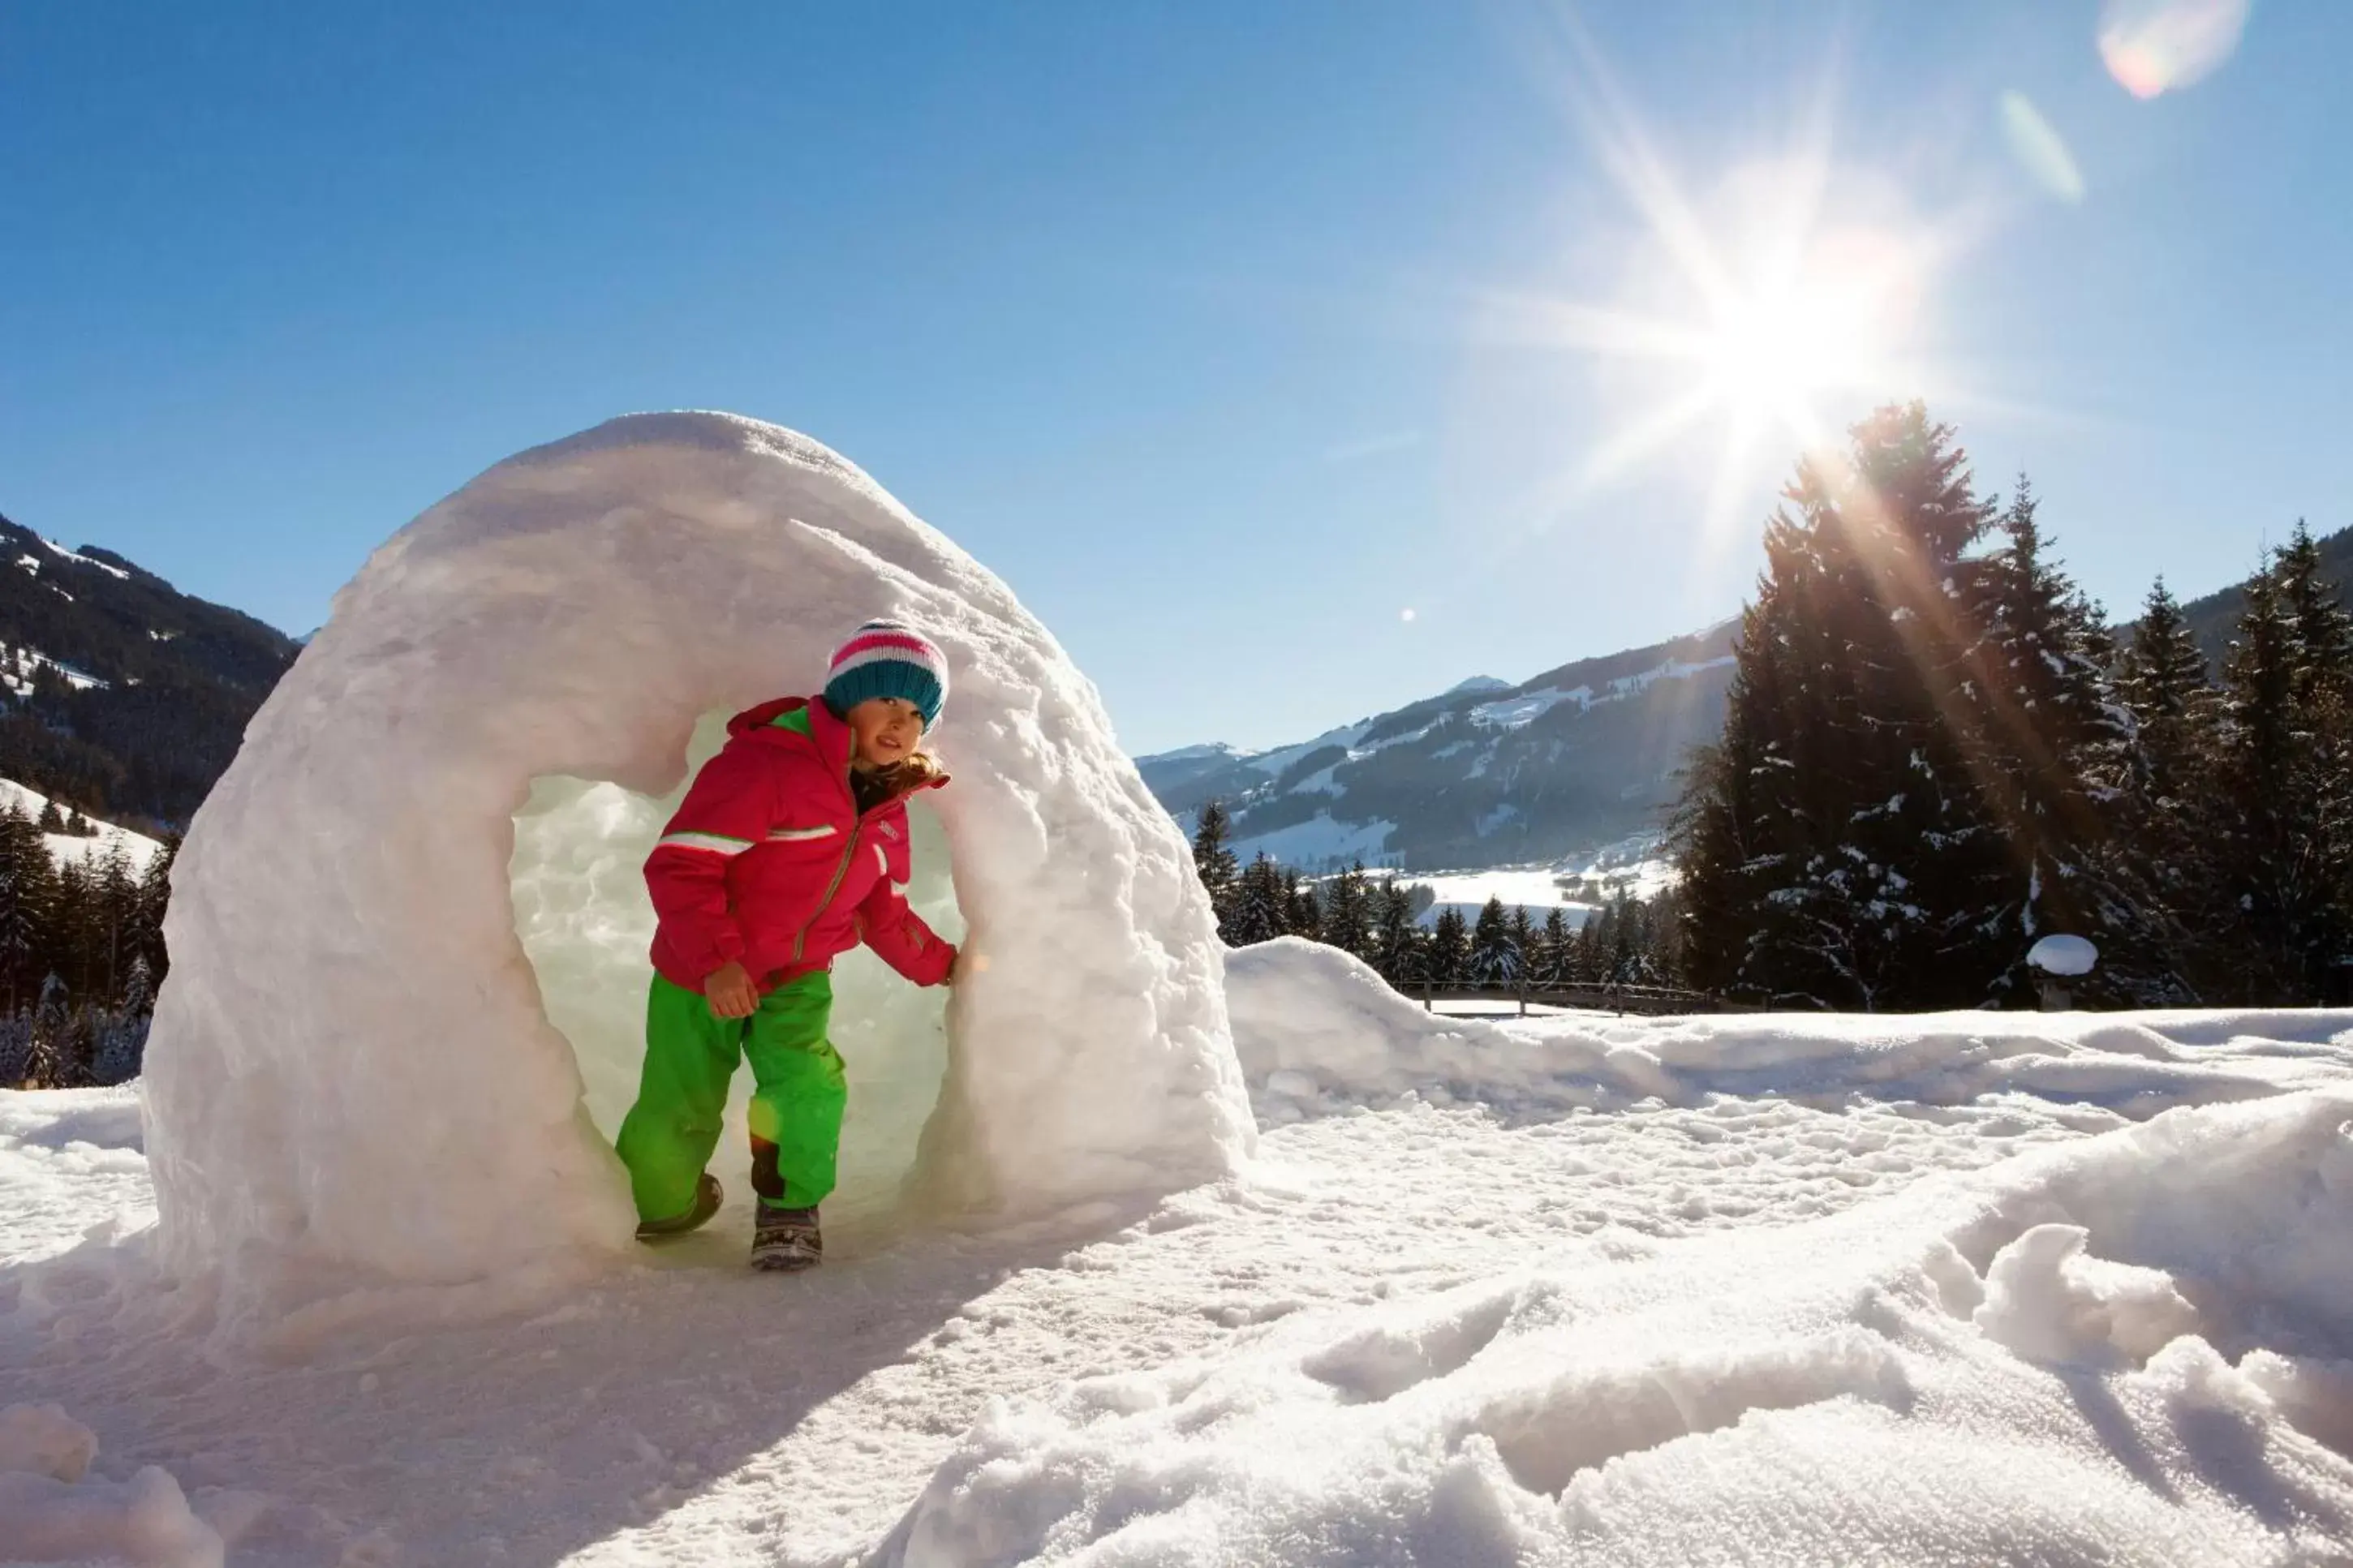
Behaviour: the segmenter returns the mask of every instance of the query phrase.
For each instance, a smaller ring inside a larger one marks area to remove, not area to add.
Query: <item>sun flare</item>
[[[1900,181],[1866,164],[1833,156],[1828,87],[1779,145],[1763,148],[1694,184],[1674,172],[1594,49],[1579,36],[1566,64],[1569,105],[1588,133],[1597,163],[1636,221],[1613,240],[1610,213],[1597,211],[1585,268],[1615,266],[1615,284],[1582,300],[1526,294],[1501,301],[1503,328],[1516,343],[1569,351],[1588,364],[1608,421],[1571,473],[1558,477],[1565,494],[1592,493],[1642,468],[1666,464],[1690,474],[1705,489],[1704,537],[1721,545],[1769,477],[1795,454],[1831,444],[1845,418],[1873,404],[1943,390],[1920,351],[1926,299],[1937,268],[1966,238],[1964,220],[1924,221]]]

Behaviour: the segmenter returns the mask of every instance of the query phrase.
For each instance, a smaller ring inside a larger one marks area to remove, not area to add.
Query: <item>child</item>
[[[644,868],[658,919],[640,1094],[620,1129],[617,1149],[630,1174],[642,1240],[679,1236],[703,1225],[722,1205],[720,1184],[703,1169],[718,1142],[728,1085],[740,1056],[749,1058],[756,1083],[749,1114],[756,1213],[751,1263],[757,1268],[799,1270],[821,1260],[818,1205],[831,1190],[846,1091],[842,1061],[827,1039],[832,959],[861,940],[913,983],[948,983],[957,951],[933,932],[904,901],[911,859],[904,797],[948,780],[918,744],[944,702],[948,671],[938,647],[901,622],[870,621],[834,654],[822,697],[773,700],[733,718],[726,747],[702,769]]]

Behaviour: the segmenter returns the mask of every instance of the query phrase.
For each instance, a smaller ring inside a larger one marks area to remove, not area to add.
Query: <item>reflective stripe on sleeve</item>
[[[882,846],[879,843],[873,846],[877,858],[880,873],[887,879],[889,876],[889,864],[887,855]]]
[[[770,832],[767,838],[772,842],[793,842],[816,840],[834,836],[838,831],[837,827],[828,825],[807,828],[777,828]]]
[[[697,832],[683,832],[666,836],[659,841],[657,847],[667,847],[703,850],[725,856],[738,855],[752,847],[750,842],[720,835]]]

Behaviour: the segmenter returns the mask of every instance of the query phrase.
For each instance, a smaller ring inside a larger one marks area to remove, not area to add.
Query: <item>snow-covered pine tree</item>
[[[2353,615],[2348,615],[2327,575],[2324,561],[2305,521],[2298,519],[2288,543],[2278,551],[2273,566],[2285,614],[2293,628],[2297,648],[2296,698],[2308,707],[2326,695],[2339,694],[2353,682]]]
[[[39,830],[13,799],[0,812],[0,1006],[12,1015],[29,1005],[38,990],[39,962],[47,943],[47,929],[56,900],[57,879],[54,866]]]
[[[1981,995],[1986,975],[1953,960],[1961,914],[1992,846],[1951,715],[1960,701],[1971,552],[1995,509],[1973,494],[1965,453],[1919,404],[1881,409],[1853,427],[1848,458],[1803,459],[1766,532],[1767,571],[1745,623],[1725,734],[1693,773],[1682,811],[1688,950],[1694,976],[1713,989],[1799,1005],[1870,1009],[1969,1004]]]
[[[2180,606],[2159,576],[2153,585],[2117,665],[2116,694],[2134,718],[2141,793],[2158,809],[2177,812],[2188,799],[2211,752],[2215,697],[2206,659]]]
[[[2208,1000],[2276,1004],[2298,1001],[2304,992],[2294,952],[2302,945],[2302,917],[2315,903],[2317,879],[2299,844],[2302,782],[2295,699],[2297,661],[2294,633],[2274,574],[2267,568],[2248,583],[2239,626],[2225,660],[2221,725],[2217,746],[2216,784],[2233,806],[2211,847],[2222,921],[2211,934],[2219,962],[2208,977]]]
[[[1463,979],[1470,949],[1467,925],[1459,909],[1450,905],[1439,910],[1422,954],[1425,977],[1435,985],[1451,985]]]
[[[1227,939],[1231,945],[1247,946],[1285,934],[1288,928],[1290,887],[1286,873],[1261,851],[1238,878],[1234,910]]]
[[[1533,984],[1543,987],[1556,987],[1567,984],[1567,971],[1574,933],[1568,926],[1564,910],[1556,906],[1549,910],[1536,939],[1535,955],[1531,966],[1530,977]]]
[[[63,1087],[71,1065],[68,1057],[72,1048],[68,991],[62,977],[53,972],[46,976],[31,1020],[27,1081],[41,1087]]]
[[[1411,897],[1395,877],[1380,879],[1374,887],[1371,950],[1368,960],[1391,984],[1401,986],[1421,978],[1420,937]]]
[[[16,1089],[27,1086],[32,1057],[31,1020],[29,1015],[21,1010],[0,1015],[0,1089]]]
[[[119,999],[128,959],[126,935],[135,925],[138,916],[138,885],[132,873],[129,853],[124,842],[118,838],[100,860],[91,890],[96,900],[90,923],[90,937],[93,945],[91,990],[111,1007]]]
[[[1358,860],[1348,869],[1336,874],[1324,884],[1321,896],[1321,941],[1370,963],[1375,950],[1372,936],[1372,896],[1363,863]]]
[[[152,1022],[154,1000],[151,977],[143,958],[133,954],[122,982],[122,994],[119,1006],[100,1014],[95,1074],[98,1083],[111,1085],[130,1081],[142,1071],[145,1043]]]
[[[1512,979],[1524,986],[1533,983],[1535,968],[1541,956],[1539,950],[1539,932],[1525,905],[1514,905],[1507,923],[1508,944],[1514,956]]]
[[[2178,949],[2145,868],[2119,836],[2137,727],[2108,675],[2116,654],[2100,616],[2047,553],[2031,489],[2023,476],[2000,522],[2003,545],[1973,564],[1968,622],[1976,635],[1966,658],[1968,706],[1961,716],[1970,773],[1996,832],[1997,853],[1982,858],[1978,888],[1956,938],[1957,959],[1988,978],[1987,999],[2010,1005],[2029,1005],[2038,990],[2025,956],[2036,940],[2058,932],[2089,938],[2101,952],[2100,966],[2078,992],[2148,1006],[2192,999],[2176,967]]]
[[[2346,706],[2347,668],[2340,605],[2317,576],[2316,556],[2292,544],[2248,584],[2237,637],[2226,659],[2214,773],[2215,798],[2231,805],[2211,837],[2211,882],[2221,897],[2202,987],[2207,1000],[2305,1005],[2337,990],[2348,943],[2345,857],[2353,851],[2353,805],[2348,805]]]
[[[1208,894],[1222,934],[1230,944],[1236,942],[1229,928],[1239,890],[1240,867],[1238,858],[1227,845],[1231,823],[1221,802],[1213,799],[1202,806],[1192,845],[1196,872]]]
[[[162,851],[152,857],[138,883],[131,951],[146,961],[153,986],[160,987],[170,967],[162,931],[170,896],[170,875],[181,844],[175,835],[165,837]]]
[[[2234,805],[2220,796],[2213,773],[2219,703],[2208,665],[2180,606],[2159,576],[2116,666],[2117,699],[2133,718],[2133,733],[2116,776],[2117,839],[2146,889],[2146,914],[2168,950],[2168,962],[2195,993],[2211,964],[2204,955],[2209,932],[2234,922],[2218,910],[2211,859],[2214,843]]]
[[[1466,977],[1480,984],[1506,984],[1516,980],[1521,955],[1513,943],[1510,921],[1499,897],[1491,897],[1479,914],[1470,939]]]
[[[1286,868],[1283,873],[1284,889],[1284,932],[1314,941],[1322,941],[1322,907],[1316,886],[1294,869]]]

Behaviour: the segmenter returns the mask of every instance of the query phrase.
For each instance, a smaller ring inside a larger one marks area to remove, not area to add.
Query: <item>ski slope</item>
[[[1158,1200],[1085,1205],[1019,1226],[872,1236],[803,1279],[751,1275],[735,1226],[626,1260],[539,1311],[453,1325],[438,1299],[331,1300],[238,1350],[218,1342],[204,1294],[160,1281],[134,1093],[129,1089],[0,1096],[0,1404],[60,1407],[16,1419],[53,1454],[96,1448],[79,1480],[0,1475],[0,1541],[63,1540],[154,1563],[506,1564],[1878,1563],[2327,1563],[2353,1553],[2353,1014],[1461,1021],[1430,1018],[1342,956],[1289,941],[1232,955],[1228,985],[1237,1047],[1262,1127],[1246,1172]]]

